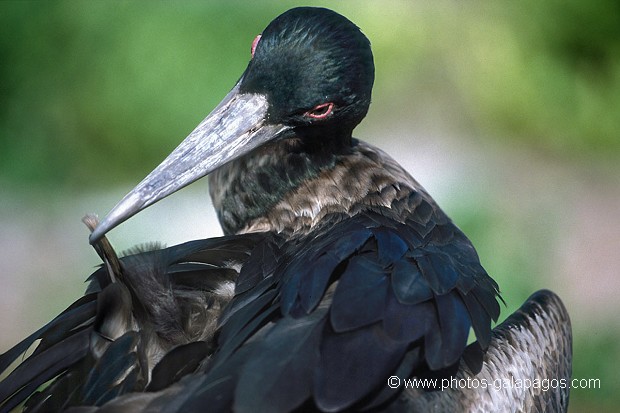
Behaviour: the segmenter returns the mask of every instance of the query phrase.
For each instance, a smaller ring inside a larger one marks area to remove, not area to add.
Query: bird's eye
[[[331,101],[327,103],[319,104],[309,111],[305,113],[305,116],[315,119],[324,119],[328,117],[332,113],[334,105]]]
[[[256,36],[252,43],[251,48],[251,55],[253,59],[255,52],[255,51],[261,37],[261,34],[260,34]]]

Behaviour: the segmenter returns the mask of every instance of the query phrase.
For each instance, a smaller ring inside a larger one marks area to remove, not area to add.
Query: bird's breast
[[[287,170],[279,171],[270,164],[271,157],[264,154],[257,154],[236,164],[231,164],[213,176],[210,181],[210,192],[224,231],[228,233],[241,233],[270,231],[292,235],[308,233],[327,218],[352,216],[364,210],[381,208],[387,212],[397,207],[402,210],[393,211],[394,218],[407,216],[407,202],[398,202],[407,199],[412,192],[421,192],[425,198],[427,193],[400,165],[384,152],[366,143],[354,140],[352,149],[349,153],[335,156],[332,161],[315,170],[307,159],[289,159]]]

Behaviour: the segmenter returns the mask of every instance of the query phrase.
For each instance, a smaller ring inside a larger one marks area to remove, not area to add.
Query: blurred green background
[[[570,411],[615,411],[620,402],[620,324],[617,320],[620,253],[620,3],[612,0],[577,1],[357,1],[310,1],[302,4],[332,7],[359,25],[373,43],[377,75],[371,111],[354,135],[384,148],[411,171],[475,243],[486,269],[499,283],[507,303],[502,320],[538,288],[550,288],[560,294],[572,316],[574,334],[574,378],[600,378],[601,389],[572,390]],[[160,161],[213,108],[237,80],[248,62],[251,40],[278,14],[301,3],[289,1],[237,2],[231,1],[27,2],[0,1],[0,280],[4,288],[0,292],[1,352],[51,318],[82,293],[84,279],[98,263],[79,218],[88,211],[103,214]],[[218,234],[204,182],[196,184],[139,215],[111,233],[111,242],[119,249],[157,239],[169,244]]]

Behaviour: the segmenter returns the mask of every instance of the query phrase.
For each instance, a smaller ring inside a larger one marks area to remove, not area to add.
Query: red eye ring
[[[315,119],[324,119],[328,117],[333,111],[334,103],[330,102],[326,102],[328,103],[319,104],[309,111],[305,113],[305,116]]]

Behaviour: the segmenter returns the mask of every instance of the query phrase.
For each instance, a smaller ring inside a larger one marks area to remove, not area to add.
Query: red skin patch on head
[[[252,43],[251,48],[251,56],[254,57],[255,51],[259,41],[261,37],[261,34],[260,34],[256,36]]]

